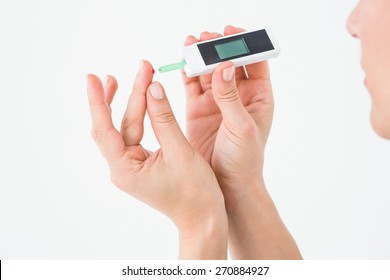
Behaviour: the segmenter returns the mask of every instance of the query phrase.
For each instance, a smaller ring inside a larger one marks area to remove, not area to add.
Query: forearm
[[[179,258],[184,259],[197,260],[201,259],[208,260],[227,259],[227,253],[228,231],[227,219],[226,214],[218,217],[212,217],[203,224],[191,229],[187,229],[183,231],[179,231]]]
[[[229,222],[229,245],[232,257],[235,259],[300,259],[302,258],[298,248],[294,240],[283,223],[271,198],[266,190],[263,182],[260,180],[254,183],[252,190],[244,196],[229,195],[225,196],[227,213]]]

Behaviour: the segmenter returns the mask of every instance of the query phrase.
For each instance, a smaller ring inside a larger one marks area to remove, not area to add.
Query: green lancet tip
[[[159,67],[159,72],[162,73],[163,73],[180,69],[184,68],[186,64],[185,60],[181,60],[183,61],[176,63],[163,66]]]

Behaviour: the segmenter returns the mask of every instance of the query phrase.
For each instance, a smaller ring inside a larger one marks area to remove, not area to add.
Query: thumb
[[[236,85],[235,74],[235,67],[232,62],[224,62],[216,68],[213,74],[212,81],[212,91],[214,99],[218,106],[221,112],[223,117],[223,121],[228,124],[237,127],[241,126],[244,122],[248,121],[249,115],[241,101],[239,93]]]
[[[163,151],[173,152],[174,153],[181,149],[189,144],[187,140],[181,130],[176,120],[169,103],[164,90],[161,84],[156,81],[149,86],[147,94],[147,109],[151,122],[152,128]]]

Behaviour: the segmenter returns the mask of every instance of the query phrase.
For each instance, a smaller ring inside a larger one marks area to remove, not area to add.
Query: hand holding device
[[[258,29],[260,30],[246,32],[244,31],[226,36],[203,40],[184,47],[182,51],[182,61],[174,64],[163,66],[159,68],[159,72],[165,72],[183,68],[188,78],[207,74],[213,72],[220,63],[228,60],[233,62],[236,67],[247,65],[267,60],[278,56],[280,52],[280,48],[270,28]]]
[[[189,78],[183,73],[183,79],[187,95],[187,134],[190,142],[205,158],[211,165],[218,178],[225,195],[238,192],[242,195],[250,186],[248,179],[261,178],[265,145],[270,131],[273,114],[273,101],[272,90],[267,62],[260,62],[241,67],[235,68],[232,62],[224,62],[216,68],[213,74],[208,74],[197,77]],[[200,42],[213,40],[221,35],[206,32],[201,35]],[[225,36],[243,32],[243,29],[239,29],[228,26],[225,30]],[[185,45],[191,45],[199,42],[195,37],[189,35]]]
[[[280,259],[301,258],[294,241],[283,224],[273,203],[265,187],[262,171],[264,158],[264,150],[272,123],[274,103],[269,72],[268,63],[264,61],[235,68],[235,64],[231,62],[224,62],[217,66],[213,74],[208,74],[190,78],[183,72],[183,79],[187,95],[187,133],[189,141],[204,157],[212,166],[224,195],[229,224],[229,244],[233,258],[240,259]],[[203,32],[200,38],[200,43],[193,35],[187,38],[185,45],[199,44],[204,41],[214,40],[222,36],[216,33]],[[229,35],[243,32],[243,29],[226,26],[224,34]]]

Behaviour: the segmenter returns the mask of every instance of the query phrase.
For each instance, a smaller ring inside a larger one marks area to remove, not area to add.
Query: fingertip
[[[157,81],[152,83],[151,83],[149,87],[148,91],[153,98],[157,100],[161,100],[164,99],[165,95],[164,89],[163,88],[161,84]]]
[[[133,91],[145,94],[147,89],[149,85],[153,80],[154,74],[154,70],[152,64],[147,60],[140,60],[137,73],[134,82],[133,87]]]
[[[211,33],[207,31],[203,31],[200,35],[200,40],[202,41],[207,39],[211,34]]]
[[[232,29],[236,28],[235,27],[231,25],[226,25],[224,29],[224,33],[226,33]]]
[[[100,80],[96,75],[92,73],[88,73],[86,76],[87,82],[89,84],[94,81],[99,80]]]
[[[226,85],[231,83],[231,81],[235,81],[234,76],[235,78],[235,71],[236,69],[234,65],[231,61],[228,61],[221,63],[215,70],[213,74],[212,81],[212,88],[218,91],[217,89],[224,88],[226,87]]]
[[[118,87],[118,83],[115,77],[111,75],[107,75],[107,77],[109,80],[108,82],[112,85],[117,88]]]
[[[142,68],[144,69],[141,69],[148,73],[154,74],[155,72],[155,71],[152,64],[147,60],[142,60],[143,64]]]
[[[109,83],[110,83],[111,77],[110,75],[106,75],[104,82],[104,86],[105,88],[108,87]]]
[[[90,94],[93,92],[97,91],[101,91],[103,86],[102,85],[101,80],[94,74],[90,73],[88,74],[87,75],[87,90]]]
[[[114,76],[110,75],[106,75],[106,79],[104,87],[104,92],[106,103],[110,106],[113,100],[115,94],[118,88],[118,84]]]
[[[104,84],[104,88],[105,90],[110,89],[116,91],[118,87],[118,85],[117,81],[115,77],[111,75],[106,75]]]
[[[154,86],[161,86],[161,83],[158,81],[152,81],[154,82],[150,83],[150,85],[149,85],[147,90],[150,91],[151,87]]]
[[[214,75],[212,76],[218,76],[216,75],[220,76],[223,70],[231,67],[234,65],[233,62],[229,61],[224,61],[226,62],[223,62],[217,66],[217,67],[214,71]]]
[[[212,33],[207,31],[205,31],[201,33],[200,37],[201,41],[204,41],[214,39],[220,37],[222,37],[222,34],[215,32]]]
[[[194,44],[194,43],[198,43],[200,41],[197,38],[192,35],[188,35],[190,36],[187,36],[186,40],[185,38],[184,46],[188,46]]]
[[[224,61],[226,62],[222,62],[218,67],[222,69],[230,67],[235,64],[231,61]]]
[[[227,25],[226,27],[225,25],[224,31],[224,35],[229,35],[238,33],[243,32],[246,30],[240,27],[236,27],[231,25]]]

